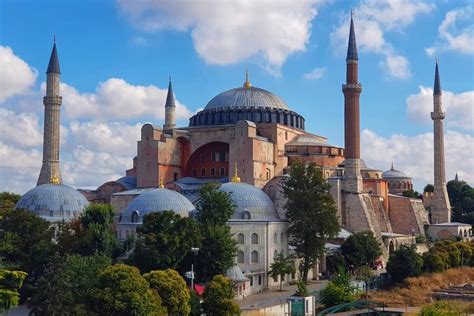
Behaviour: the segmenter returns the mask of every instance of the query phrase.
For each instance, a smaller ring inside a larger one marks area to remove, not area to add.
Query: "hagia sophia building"
[[[338,239],[342,240],[354,232],[371,230],[383,246],[385,256],[403,244],[415,244],[415,236],[425,236],[425,229],[429,224],[451,226],[458,224],[450,222],[450,206],[447,197],[444,172],[443,111],[438,67],[436,63],[433,119],[435,131],[435,192],[429,197],[430,213],[426,210],[422,200],[404,197],[402,193],[413,188],[411,178],[393,167],[385,172],[367,166],[360,156],[360,122],[359,97],[363,88],[358,79],[359,63],[353,19],[351,18],[346,64],[346,79],[342,87],[344,98],[344,129],[345,149],[331,145],[325,137],[305,131],[305,118],[296,112],[275,94],[252,85],[247,75],[242,86],[223,92],[212,98],[204,108],[189,119],[189,126],[176,127],[174,95],[170,79],[165,108],[165,121],[163,127],[150,124],[143,125],[132,168],[124,172],[125,177],[102,184],[95,190],[76,190],[63,184],[59,164],[59,127],[61,102],[59,61],[55,42],[47,71],[47,88],[44,100],[45,110],[43,162],[37,186],[24,195],[16,207],[30,210],[53,223],[76,218],[89,203],[110,203],[116,214],[116,229],[118,238],[124,240],[134,232],[147,213],[171,210],[184,217],[193,215],[200,187],[209,182],[221,182],[221,190],[229,193],[237,208],[228,223],[238,245],[234,268],[228,270],[228,276],[243,284],[238,293],[247,295],[279,284],[268,276],[269,267],[277,253],[291,254],[288,240],[282,184],[293,162],[314,163],[319,167],[331,185],[331,193],[337,205],[337,213],[342,229]],[[325,263],[321,262],[312,270],[312,277],[318,277],[325,270]],[[329,250],[339,248],[338,240],[326,245]],[[445,237],[449,229],[439,228],[437,232]],[[284,282],[298,278],[294,274]]]

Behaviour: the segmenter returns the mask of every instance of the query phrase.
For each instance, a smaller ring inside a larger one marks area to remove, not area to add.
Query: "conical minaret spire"
[[[48,183],[61,184],[62,182],[59,157],[60,141],[60,107],[62,103],[62,98],[60,95],[60,72],[59,61],[55,39],[47,70],[47,74],[46,95],[43,99],[43,103],[45,108],[44,113],[43,155],[43,161],[37,185]]]
[[[359,99],[362,87],[358,80],[358,57],[355,32],[353,17],[353,13],[351,13],[349,36],[346,63],[346,82],[342,87],[344,95],[344,117],[345,151],[345,168],[346,190],[352,192],[362,192],[362,178],[360,174],[360,118]]]
[[[431,115],[434,125],[434,188],[432,205],[431,210],[431,223],[437,223],[450,222],[451,218],[451,207],[446,186],[445,165],[444,142],[444,126],[443,121],[446,115],[443,109],[441,87],[440,81],[438,61],[436,61],[433,95],[434,106]]]
[[[176,108],[175,103],[174,95],[173,93],[171,77],[169,79],[169,84],[167,96],[165,106],[165,122],[163,128],[165,130],[170,130],[176,128],[175,115]]]

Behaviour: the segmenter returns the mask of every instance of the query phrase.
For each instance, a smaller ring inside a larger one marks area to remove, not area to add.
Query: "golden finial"
[[[55,173],[53,173],[50,180],[50,183],[55,184],[60,184],[60,180]]]
[[[164,188],[164,185],[163,178],[160,178],[159,181],[159,188]]]
[[[246,67],[246,80],[243,86],[246,88],[251,88],[251,83],[249,81],[248,70]]]
[[[231,179],[232,182],[239,183],[241,180],[239,176],[238,177],[238,173],[237,162],[235,162],[234,169],[234,175]]]

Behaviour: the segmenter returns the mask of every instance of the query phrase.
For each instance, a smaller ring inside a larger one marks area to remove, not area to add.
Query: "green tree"
[[[53,230],[49,228],[49,223],[31,212],[24,210],[18,209],[6,213],[0,220],[0,257],[5,264],[9,266],[13,266],[19,270],[24,271],[28,274],[21,290],[22,295],[30,296],[37,279],[42,273],[44,269],[54,254],[55,250],[55,246],[52,240],[54,234]]]
[[[447,183],[447,189],[450,202],[453,208],[452,217],[453,215],[453,221],[456,221],[465,223],[474,224],[474,189],[470,186],[464,181],[452,180]]]
[[[392,280],[396,282],[400,282],[409,277],[415,277],[420,275],[422,271],[423,264],[423,260],[421,256],[416,252],[415,246],[402,245],[399,249],[390,254],[389,260],[387,264],[387,272],[390,273]]]
[[[346,264],[344,256],[339,252],[335,253],[326,257],[327,263],[327,269],[328,271],[331,275],[337,272],[341,269],[345,270]]]
[[[20,195],[14,193],[6,192],[1,192],[0,195],[0,217],[7,212],[9,212],[14,209],[16,204],[21,197]]]
[[[431,184],[427,184],[424,188],[423,192],[425,193],[430,192],[430,193],[434,192],[434,186]]]
[[[364,231],[362,232],[354,233],[345,240],[341,246],[341,252],[344,257],[346,262],[350,265],[357,268],[363,266],[371,266],[376,259],[382,254],[379,244],[372,231]]]
[[[229,193],[218,190],[219,186],[216,184],[209,184],[202,187],[199,192],[200,196],[197,206],[197,220],[200,224],[201,233],[203,237],[202,242],[202,246],[197,257],[197,275],[198,279],[205,282],[209,281],[216,275],[225,273],[234,263],[235,254],[237,250],[235,239],[231,235],[230,229],[227,225],[227,222],[231,217],[235,210],[235,206],[232,201]]]
[[[437,301],[430,304],[423,306],[420,312],[419,316],[450,316],[469,315],[472,311],[472,305],[466,304],[463,306],[462,302],[450,301]]]
[[[110,205],[106,204],[90,204],[84,211],[78,220],[74,220],[70,222],[63,222],[58,225],[58,231],[56,239],[58,243],[59,251],[64,254],[78,254],[83,256],[100,255],[104,255],[116,259],[123,251],[123,247],[118,240],[113,230],[113,218],[114,214]]]
[[[441,272],[447,269],[446,263],[445,262],[439,252],[431,251],[430,251],[423,254],[423,271],[430,272]]]
[[[162,303],[167,309],[169,315],[189,315],[191,310],[190,304],[190,294],[187,288],[186,283],[176,270],[168,269],[166,270],[157,270],[144,274],[144,278],[149,282],[151,288],[155,289],[162,299]]]
[[[64,257],[58,256],[51,262],[43,275],[39,278],[37,289],[32,297],[31,304],[35,315],[88,315],[92,314],[93,306],[91,303],[94,299],[95,292],[98,286],[98,277],[103,270],[111,264],[111,260],[109,257],[101,256],[82,257],[78,255],[73,255]]]
[[[402,195],[405,197],[407,197],[417,199],[422,199],[422,195],[418,192],[411,189],[403,192],[402,191]]]
[[[27,275],[25,272],[19,271],[12,271],[4,269],[0,269],[0,314],[4,311],[8,311],[11,307],[18,305],[20,297],[19,291],[22,286],[23,282]]]
[[[101,315],[155,315],[159,316],[167,314],[166,308],[162,306],[161,299],[157,292],[149,287],[149,283],[141,276],[137,268],[122,264],[118,264],[107,268],[99,275],[98,286],[94,296],[94,303],[95,311]]]
[[[201,316],[202,312],[200,300],[200,298],[196,292],[196,291],[192,289],[190,292],[190,302],[189,302],[191,310],[190,315],[195,316]]]
[[[130,259],[135,266],[139,267],[141,271],[146,272],[153,270],[161,270],[169,268],[177,269],[181,265],[186,257],[191,255],[191,247],[200,247],[202,238],[198,223],[190,218],[183,218],[179,215],[171,211],[165,211],[163,212],[151,213],[144,216],[143,225],[137,228],[138,235],[134,252]]]
[[[269,276],[276,280],[279,275],[280,279],[279,286],[279,291],[282,291],[282,281],[287,274],[294,273],[295,271],[292,260],[284,256],[283,252],[281,252],[274,258],[274,262],[270,265]]]
[[[229,193],[218,190],[220,185],[216,183],[209,183],[202,187],[199,192],[199,200],[196,206],[197,211],[197,220],[202,224],[206,226],[224,226],[235,211],[235,206],[231,198]]]
[[[237,249],[236,242],[230,233],[230,229],[227,225],[213,226],[201,226],[201,232],[203,236],[202,245],[196,258],[197,260],[197,278],[202,281],[206,282],[212,279],[216,275],[225,273],[227,269],[234,265],[234,260]]]
[[[204,313],[211,315],[224,315],[222,316],[238,315],[240,314],[240,310],[237,304],[233,300],[234,294],[232,288],[232,281],[224,276],[222,275],[216,275],[207,285],[203,297],[204,301],[202,305]]]
[[[323,176],[322,171],[313,164],[305,165],[299,162],[294,162],[291,166],[289,176],[283,184],[284,195],[287,199],[286,207],[286,215],[289,225],[288,229],[290,246],[294,246],[295,255],[302,259],[299,268],[302,272],[302,279],[307,283],[308,273],[318,258],[322,257],[327,240],[336,236],[339,232],[340,228],[336,214],[336,207],[333,199],[329,192],[330,186]]]
[[[357,289],[351,286],[350,281],[350,277],[348,273],[341,269],[337,275],[330,281],[325,289],[321,290],[320,295],[320,301],[326,308],[340,304],[352,302],[358,299],[359,293]]]

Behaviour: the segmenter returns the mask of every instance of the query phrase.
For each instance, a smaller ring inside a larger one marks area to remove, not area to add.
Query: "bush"
[[[320,301],[326,308],[329,307],[345,303],[348,303],[357,300],[359,296],[359,291],[355,288],[350,285],[350,277],[345,271],[341,271],[328,283],[327,287],[320,292]]]
[[[387,272],[389,272],[394,282],[402,282],[405,278],[418,276],[421,274],[423,265],[423,260],[421,256],[417,253],[414,246],[409,246],[403,245],[397,250],[390,254],[389,260],[387,266]]]
[[[473,303],[464,302],[448,301],[436,301],[436,302],[423,306],[419,316],[456,316],[470,313],[473,311],[474,305]]]

